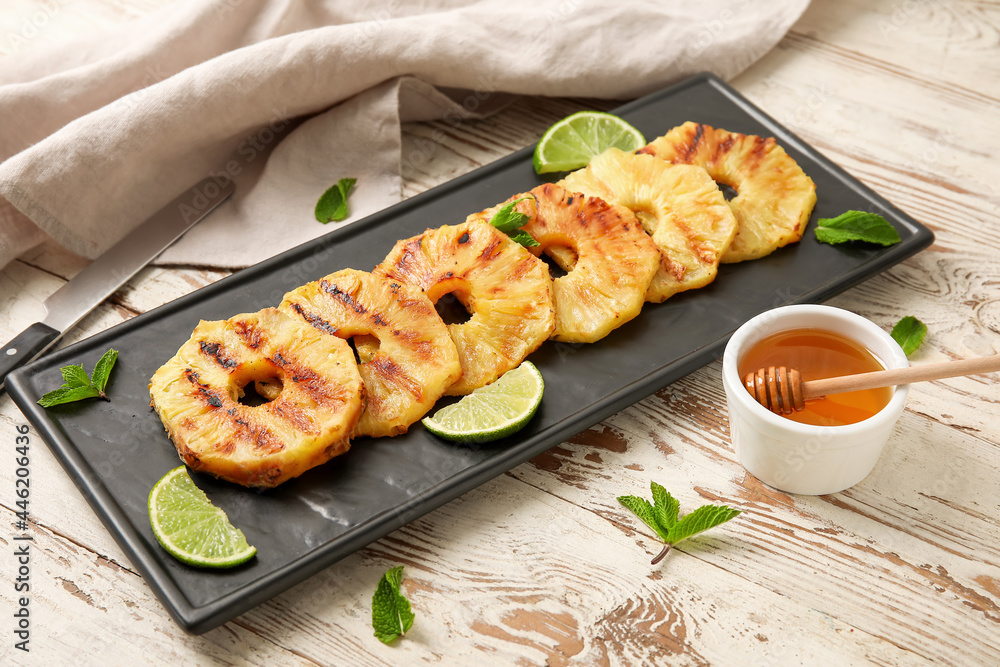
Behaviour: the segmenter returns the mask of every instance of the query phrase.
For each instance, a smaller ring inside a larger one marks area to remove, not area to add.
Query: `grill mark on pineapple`
[[[323,279],[320,284],[322,290],[338,301],[344,304],[358,315],[368,314],[373,325],[377,327],[384,327],[389,326],[389,322],[384,318],[381,312],[373,311],[364,305],[357,299],[335,285]],[[314,314],[304,315],[302,309],[293,304],[293,308],[302,315],[304,319],[315,327],[332,334],[337,334],[340,328]],[[393,299],[402,301],[397,282],[389,285],[389,302]],[[366,331],[362,333],[372,333],[372,331]]]
[[[226,369],[232,369],[239,365],[239,361],[230,356],[220,343],[215,342],[211,343],[204,341],[199,341],[199,348],[201,353],[214,361],[222,367]]]
[[[661,254],[661,266],[664,271],[678,282],[682,282],[687,269],[684,265],[676,262],[665,253]]]
[[[412,313],[415,318],[423,319],[436,316],[436,312],[433,306],[429,301],[422,299],[414,298],[408,295],[401,294],[397,294],[397,302],[400,310],[408,313]],[[389,327],[389,322],[384,325]]]
[[[194,386],[196,394],[195,397],[201,400],[207,405],[213,408],[221,408],[223,405],[223,399],[207,385],[201,383],[199,374],[192,369],[188,368],[184,372],[185,379]]]
[[[296,386],[300,388],[319,406],[332,406],[347,402],[344,390],[333,373],[326,377],[322,376],[314,370],[304,365],[282,355],[280,350],[274,353],[270,360],[284,370],[289,381],[294,382]]]
[[[551,183],[546,183],[532,190],[529,194],[535,196],[539,209],[543,203],[553,205],[552,200],[557,199],[568,204],[572,204],[572,197],[568,203],[565,199],[566,193],[562,188]],[[540,209],[535,215],[541,217]],[[554,205],[557,206],[560,204],[556,203]]]
[[[270,429],[267,425],[258,421],[254,417],[252,412],[244,411],[242,417],[237,417],[232,420],[234,435],[236,439],[248,444],[256,450],[271,453],[279,452],[285,449],[285,445]]]
[[[710,241],[697,243],[692,241],[692,246],[696,253],[703,263],[708,264],[713,264],[718,261],[719,253]]]
[[[716,142],[715,151],[708,161],[711,164],[716,165],[732,151],[736,143],[744,135],[730,134],[721,140]]]
[[[698,123],[694,129],[694,134],[690,141],[691,150],[697,148],[704,136],[705,131],[714,129],[709,126]]]
[[[336,335],[339,329],[335,326],[318,315],[308,312],[299,303],[292,303],[291,308],[306,322],[315,328],[331,335]]]
[[[340,302],[358,314],[365,314],[368,310],[362,305],[356,299],[336,285],[331,283],[324,279],[320,283],[321,290],[329,295],[335,300]]]
[[[234,451],[236,446],[236,442],[231,439],[226,439],[228,440],[221,441],[215,444],[213,448],[218,452],[222,454],[230,454]]]
[[[624,221],[618,213],[606,205],[602,200],[591,197],[580,210],[578,215],[583,226],[595,228],[585,233],[594,236],[604,236],[609,229],[618,225],[624,225]]]
[[[408,240],[399,242],[394,250],[382,265],[384,273],[392,278],[424,288],[428,287],[427,265],[422,248],[423,235]]]
[[[270,452],[281,451],[284,446],[267,427],[259,424],[253,423],[244,418],[248,413],[232,409],[225,412],[229,415],[226,419],[231,426],[233,437],[248,442],[258,449],[265,449]],[[184,376],[195,388],[195,398],[199,399],[212,408],[222,408],[224,404],[223,400],[208,386],[201,383],[198,373],[192,369],[185,369]],[[214,443],[213,448],[224,453],[231,453],[235,447],[233,440],[230,438]],[[193,468],[201,463],[195,452],[185,446],[186,454],[185,459]]]
[[[691,162],[694,159],[706,129],[712,129],[708,126],[699,123],[688,129],[688,135],[680,145],[676,145],[678,152],[677,158],[673,161]]]
[[[409,393],[418,401],[423,399],[423,387],[421,383],[415,380],[406,373],[403,368],[390,359],[384,356],[379,356],[365,365],[367,372],[378,376],[384,384],[401,388]]]
[[[519,262],[512,267],[511,271],[507,274],[506,283],[516,283],[523,279],[526,275],[539,270],[539,265],[544,266],[543,262],[532,255],[530,255],[523,260]]]
[[[776,145],[776,140],[772,137],[765,138],[757,136],[747,137],[753,140],[753,145],[750,150],[745,156],[743,163],[748,174],[758,168],[762,162]]]
[[[313,433],[317,430],[306,412],[299,408],[287,403],[282,404],[274,406],[269,412],[280,417],[287,422],[298,431],[305,433]]]
[[[430,361],[435,358],[437,349],[433,342],[424,338],[424,332],[398,329],[393,329],[391,333],[398,342],[412,352],[414,356],[418,357],[423,361]]]
[[[256,350],[267,343],[267,337],[263,331],[254,324],[244,319],[240,319],[233,322],[233,329],[249,348]]]
[[[484,263],[492,262],[500,253],[499,248],[503,240],[503,239],[498,236],[493,236],[480,253],[477,259],[477,262]]]

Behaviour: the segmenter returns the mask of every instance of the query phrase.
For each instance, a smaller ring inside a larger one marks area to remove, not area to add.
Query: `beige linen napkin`
[[[69,250],[92,259],[186,188],[208,175],[237,182],[237,194],[162,255],[159,262],[235,267],[249,265],[335,228],[317,223],[311,214],[318,196],[341,176],[359,179],[350,200],[353,221],[401,199],[401,122],[439,118],[463,119],[499,108],[514,94],[632,98],[657,89],[688,74],[707,69],[729,79],[772,48],[806,7],[808,0],[753,3],[748,0],[644,1],[432,0],[383,3],[275,0],[181,0],[109,34],[29,54],[0,57],[0,268],[50,235]]]

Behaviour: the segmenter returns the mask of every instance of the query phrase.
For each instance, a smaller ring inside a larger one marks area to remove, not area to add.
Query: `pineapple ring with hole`
[[[552,339],[569,342],[595,342],[638,315],[645,300],[645,296],[659,265],[661,254],[633,213],[626,208],[608,203],[601,199],[569,191],[550,183],[534,188],[516,207],[530,219],[521,229],[531,235],[540,245],[530,249],[533,254],[547,253],[567,274],[553,280],[553,288],[556,324]],[[491,211],[484,211],[480,216],[491,216]],[[511,200],[526,196],[517,194]]]
[[[359,359],[358,367],[365,387],[366,408],[354,430],[354,436],[394,436],[405,432],[411,424],[424,416],[437,400],[462,374],[456,347],[448,331],[428,297],[416,287],[378,275],[345,268],[287,293],[279,307],[320,331],[346,339],[353,338]]]
[[[774,139],[736,133],[688,121],[635,152],[655,156],[676,164],[691,164],[703,167],[715,181],[734,188],[737,194],[729,203],[738,223],[737,235],[721,259],[724,264],[759,258],[801,238],[816,201],[815,184]]]
[[[661,302],[679,292],[702,287],[715,280],[722,255],[730,245],[737,231],[737,222],[717,184],[703,168],[691,165],[673,165],[650,155],[638,155],[612,148],[593,158],[587,167],[571,173],[558,183],[562,187],[626,207],[634,213],[660,250],[660,266],[646,294],[646,301]]]
[[[350,449],[349,437],[364,407],[364,389],[350,348],[344,340],[324,334],[272,307],[253,313],[237,315],[225,321],[201,321],[175,355],[154,373],[150,382],[151,402],[181,458],[189,467],[244,486],[272,488]],[[281,380],[282,390],[275,400],[256,406],[240,403],[246,384],[272,376]]]
[[[492,382],[505,372],[517,366],[549,337],[554,327],[551,277],[545,264],[488,222],[472,219],[458,225],[429,229],[421,235],[398,241],[386,259],[373,271],[420,287],[434,303],[450,292],[462,303],[470,314],[468,321],[446,325],[457,347],[463,376],[445,392],[450,395],[462,395]]]

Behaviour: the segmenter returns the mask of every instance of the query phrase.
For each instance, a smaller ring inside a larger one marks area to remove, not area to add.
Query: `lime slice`
[[[534,153],[533,162],[536,173],[542,173],[575,170],[586,166],[591,158],[612,147],[631,152],[647,144],[642,134],[634,127],[615,115],[602,112],[584,111],[570,115],[551,126],[539,140]]]
[[[429,431],[442,438],[463,443],[479,443],[495,440],[512,434],[524,427],[535,413],[542,399],[544,384],[541,374],[531,362],[524,361],[520,366],[507,372],[494,382],[473,391],[454,404],[439,409],[434,415],[425,418],[421,421]]]
[[[204,492],[195,485],[184,465],[172,470],[156,483],[150,493],[148,501],[149,518],[154,535],[163,547],[175,558],[189,565],[214,568],[226,568],[244,563],[256,554],[256,548],[249,545],[242,531],[233,527],[223,510],[213,505]]]

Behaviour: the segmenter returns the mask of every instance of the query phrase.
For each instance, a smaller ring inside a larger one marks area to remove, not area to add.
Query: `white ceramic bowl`
[[[868,348],[887,369],[908,367],[908,360],[900,347],[889,334],[867,319],[845,310],[824,305],[791,305],[770,310],[748,321],[734,333],[725,350],[723,364],[723,379],[729,415],[731,440],[738,460],[750,473],[768,485],[790,493],[817,495],[839,492],[863,480],[875,466],[895,424],[903,412],[909,385],[897,386],[888,404],[874,416],[857,423],[838,426],[817,426],[799,423],[773,413],[758,403],[745,388],[738,372],[738,364],[745,351],[765,337],[789,329],[811,327],[834,332],[853,340]]]

